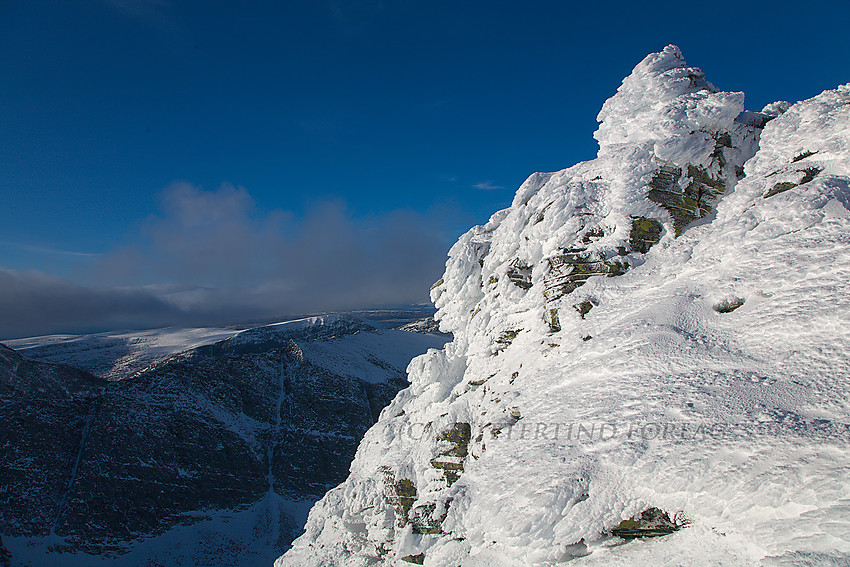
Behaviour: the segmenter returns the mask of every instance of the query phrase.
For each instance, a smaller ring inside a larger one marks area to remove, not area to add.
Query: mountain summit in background
[[[473,227],[452,247],[444,276],[432,290],[441,330],[453,333],[453,341],[414,360],[409,367],[410,386],[397,396],[361,442],[347,481],[327,493],[311,512],[305,533],[275,565],[282,567],[420,564],[433,566],[608,565],[847,565],[850,561],[850,358],[850,84],[795,104],[775,103],[758,112],[745,111],[743,93],[718,91],[699,69],[687,65],[678,47],[670,46],[642,60],[599,114],[599,157],[558,172],[534,174],[520,187],[510,207],[494,214],[486,225]]]
[[[10,342],[20,353],[0,345],[0,491],[4,495],[0,507],[0,564],[35,565],[271,565],[303,528],[310,505],[345,478],[359,440],[406,381],[405,368],[412,357],[445,343],[446,336],[393,329],[422,313],[371,313],[372,321],[350,314],[326,315],[238,331],[230,329],[170,329],[73,337],[45,337]],[[81,368],[24,358],[21,353],[33,358],[73,363]]]

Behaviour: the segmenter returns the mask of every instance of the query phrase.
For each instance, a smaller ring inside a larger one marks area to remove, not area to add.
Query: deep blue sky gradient
[[[146,222],[163,215],[163,192],[177,179],[212,192],[224,182],[246,188],[258,216],[285,210],[295,225],[328,200],[341,205],[352,222],[364,226],[393,212],[406,211],[432,223],[435,245],[446,249],[459,234],[510,203],[514,191],[531,172],[560,169],[595,156],[596,113],[636,63],[671,42],[720,89],[745,91],[748,108],[757,109],[774,100],[801,100],[850,80],[850,48],[847,43],[850,5],[846,0],[673,2],[333,1],[239,2],[162,0],[0,1],[0,269],[36,270],[90,286],[99,284],[91,260],[144,240]],[[122,284],[181,283],[161,274]]]

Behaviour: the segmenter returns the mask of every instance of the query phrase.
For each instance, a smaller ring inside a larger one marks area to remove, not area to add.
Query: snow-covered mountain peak
[[[703,72],[697,68],[688,66],[678,47],[670,45],[659,53],[650,54],[636,66],[631,74],[624,79],[616,94],[605,102],[597,118],[601,124],[594,135],[600,145],[600,155],[617,149],[619,144],[644,145],[662,159],[677,161],[681,166],[685,163],[698,163],[708,167],[709,157],[714,150],[714,137],[729,133],[735,119],[744,109],[744,94],[740,92],[723,92],[707,81]]]
[[[500,348],[510,335],[530,327],[559,329],[559,312],[594,298],[571,296],[567,305],[561,300],[596,275],[617,276],[643,263],[645,255],[654,244],[683,233],[691,223],[713,215],[721,198],[732,191],[743,174],[743,165],[755,152],[762,127],[771,118],[758,112],[743,112],[743,93],[718,92],[697,68],[688,67],[677,47],[669,45],[664,51],[646,56],[598,115],[603,122],[596,134],[601,146],[598,158],[558,172],[533,174],[517,192],[510,209],[496,213],[485,226],[473,228],[450,250],[446,276],[432,291],[442,329],[454,333],[460,342],[468,335],[483,336],[482,349]],[[522,320],[512,312],[525,313],[538,312],[534,320]]]
[[[278,566],[423,564],[429,566],[620,565],[793,565],[846,564],[850,559],[850,519],[846,478],[850,366],[845,350],[850,341],[850,116],[846,86],[788,107],[776,103],[762,113],[743,111],[743,94],[718,91],[671,46],[641,62],[600,112],[599,157],[558,172],[534,174],[519,188],[511,206],[465,233],[450,250],[444,275],[431,289],[441,330],[452,332],[455,340],[410,362],[410,387],[399,393],[361,443],[348,480],[314,506],[304,534]],[[689,526],[668,537],[631,544],[619,538],[617,527],[639,525],[643,518],[689,519]]]

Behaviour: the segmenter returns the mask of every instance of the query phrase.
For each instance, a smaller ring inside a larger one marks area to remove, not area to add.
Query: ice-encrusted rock
[[[495,213],[486,225],[473,227],[451,248],[444,277],[431,289],[441,327],[455,338],[442,349],[414,359],[408,368],[411,385],[397,396],[362,440],[347,481],[331,491],[312,509],[306,531],[276,566],[361,565],[550,565],[569,560],[588,565],[639,564],[815,564],[819,558],[850,562],[850,490],[843,477],[850,464],[850,364],[845,351],[850,339],[850,89],[846,85],[795,105],[777,104],[761,113],[744,111],[742,94],[717,91],[697,68],[687,67],[678,48],[670,46],[642,61],[600,112],[599,157],[559,172],[533,174],[519,189],[510,208]],[[642,545],[618,545],[610,530],[648,508],[688,520],[688,527]],[[770,195],[781,181],[795,185]]]

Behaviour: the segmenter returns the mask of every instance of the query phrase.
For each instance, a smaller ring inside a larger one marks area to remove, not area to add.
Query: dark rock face
[[[468,447],[471,437],[471,428],[469,423],[456,423],[452,428],[442,433],[437,439],[447,442],[451,444],[449,448],[441,452],[438,456],[431,460],[431,465],[435,468],[442,471],[448,487],[450,486],[460,478],[460,474],[464,471],[463,460],[468,454]]]
[[[0,489],[8,496],[0,509],[0,534],[40,537],[51,533],[65,538],[65,544],[53,547],[58,551],[101,553],[123,550],[128,542],[198,521],[207,510],[243,510],[269,495],[292,501],[315,500],[344,479],[361,437],[396,393],[407,384],[404,371],[376,358],[386,372],[387,381],[376,383],[340,376],[305,359],[293,337],[299,340],[322,340],[376,329],[360,321],[344,321],[299,329],[261,328],[184,353],[123,380],[109,382],[69,367],[27,361],[9,349],[0,346],[0,433],[4,450],[0,458]],[[279,546],[270,556],[279,555],[301,528],[290,518],[280,522]]]
[[[529,265],[517,258],[512,263],[506,274],[509,280],[515,285],[523,289],[527,290],[532,287],[531,272],[532,274],[532,266]]]
[[[573,248],[565,250],[560,254],[548,259],[548,270],[544,281],[545,289],[543,293],[548,302],[570,293],[587,282],[592,276],[603,276],[612,277],[623,274],[629,268],[627,263],[614,259],[607,259],[595,254],[586,252],[584,248]]]
[[[657,508],[652,507],[643,511],[640,516],[621,521],[617,526],[610,531],[612,535],[626,539],[630,539],[652,537],[657,537],[670,534],[684,527],[688,524],[687,520],[680,519],[677,521],[672,521],[667,512]]]
[[[11,563],[11,554],[5,547],[2,542],[2,538],[0,538],[0,567],[9,567]]]
[[[438,322],[431,316],[429,317],[420,319],[404,325],[400,326],[399,329],[404,331],[426,333],[444,336],[449,336],[449,334],[440,331]]]
[[[659,242],[663,228],[660,222],[656,220],[639,217],[633,217],[630,232],[630,247],[634,252],[646,253],[655,244]]]
[[[57,517],[61,514],[68,490],[77,467],[81,446],[91,423],[105,381],[70,367],[29,361],[0,344],[0,447],[0,488],[3,494],[3,504],[0,508],[0,532],[9,535],[46,535],[50,532]]]

